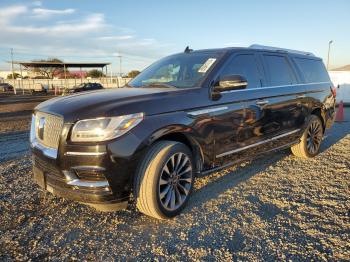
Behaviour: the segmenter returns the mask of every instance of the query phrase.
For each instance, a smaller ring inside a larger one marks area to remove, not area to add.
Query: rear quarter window
[[[322,61],[320,60],[311,59],[303,58],[294,58],[294,60],[297,65],[297,66],[302,73],[306,82],[307,83],[328,82],[330,81],[327,71]]]

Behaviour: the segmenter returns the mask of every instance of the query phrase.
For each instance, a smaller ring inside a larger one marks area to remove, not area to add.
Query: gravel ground
[[[28,154],[29,146],[29,132],[27,131],[17,131],[19,132],[0,133],[0,144],[1,146],[0,163],[10,159],[18,158],[26,154]]]
[[[176,260],[322,260],[350,261],[350,122],[336,123],[323,142],[321,154],[312,160],[300,160],[291,155],[287,150],[241,164],[226,170],[196,180],[195,190],[187,207],[181,215],[171,220],[159,221],[140,214],[131,202],[127,210],[111,213],[101,213],[83,205],[42,192],[32,181],[31,161],[28,153],[27,132],[17,132],[1,134],[0,143],[0,260],[36,260],[47,259],[59,261],[64,259],[99,260],[129,259]],[[345,114],[349,119],[350,111],[348,107]]]

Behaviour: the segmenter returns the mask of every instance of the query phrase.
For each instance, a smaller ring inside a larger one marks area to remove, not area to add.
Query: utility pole
[[[328,50],[327,65],[327,72],[329,68],[330,51],[330,49],[332,42],[333,44],[333,40],[331,40],[330,42],[329,40],[328,46]]]
[[[12,74],[13,86],[14,94],[16,94],[15,78],[14,74],[14,70],[13,57],[13,48],[11,48],[11,66]]]
[[[121,78],[122,76],[122,57],[119,51],[117,56],[119,59],[119,72]]]
[[[112,66],[110,63],[110,79],[111,87],[113,85],[112,76]],[[107,78],[107,75],[106,76]]]

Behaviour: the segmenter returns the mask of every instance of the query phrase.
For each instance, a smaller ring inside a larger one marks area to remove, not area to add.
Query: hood
[[[148,115],[178,110],[179,108],[184,109],[185,104],[178,101],[190,100],[188,107],[193,106],[193,100],[189,96],[194,95],[199,92],[200,88],[192,89],[162,88],[120,88],[118,89],[106,89],[79,93],[72,95],[50,99],[38,105],[35,110],[56,114],[63,116],[66,122],[74,122],[81,119],[129,114],[143,112]]]

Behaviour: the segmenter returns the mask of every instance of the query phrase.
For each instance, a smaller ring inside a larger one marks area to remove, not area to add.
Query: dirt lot
[[[136,212],[134,204],[130,204],[127,210],[113,213],[99,213],[88,207],[42,192],[31,180],[32,172],[27,140],[28,133],[24,127],[12,124],[11,133],[6,126],[10,121],[0,121],[0,256],[0,260],[50,259],[54,260],[73,259],[100,260],[128,259],[207,260],[316,260],[350,260],[350,122],[337,123],[327,134],[322,146],[322,153],[314,159],[306,161],[297,159],[286,150],[242,164],[207,177],[197,179],[195,192],[183,214],[172,220],[158,221]],[[350,121],[350,108],[344,113]]]
[[[29,129],[30,117],[32,111],[35,106],[40,103],[54,96],[50,95],[28,95],[30,94],[22,95],[20,94],[15,96],[10,93],[2,93],[0,96],[0,133],[4,133],[14,131],[23,131]]]

